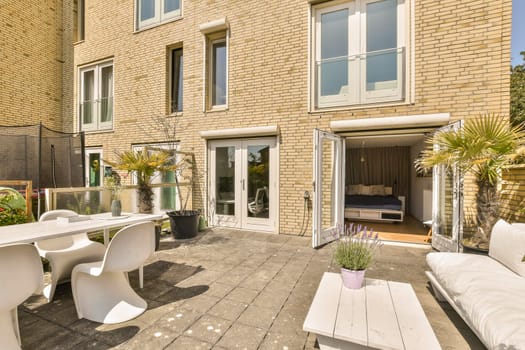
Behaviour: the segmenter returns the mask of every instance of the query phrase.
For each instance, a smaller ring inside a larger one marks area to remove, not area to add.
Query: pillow
[[[392,187],[384,187],[384,195],[392,195],[393,191],[392,193]]]
[[[360,186],[363,186],[361,185],[348,185],[347,188],[347,192],[345,192],[349,195],[358,195],[360,190]]]
[[[524,277],[525,277],[525,262],[522,262],[525,251],[525,230],[522,225],[512,225],[500,219],[495,225],[492,230],[489,249],[489,256],[498,261],[514,272]]]
[[[383,196],[385,195],[384,185],[374,185],[370,186],[370,195]]]
[[[370,186],[363,185],[359,185],[361,186],[360,189],[359,194],[362,195],[370,195]]]

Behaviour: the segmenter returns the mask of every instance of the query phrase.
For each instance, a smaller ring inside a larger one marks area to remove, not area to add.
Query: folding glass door
[[[275,138],[261,138],[259,139],[211,141],[209,145],[209,160],[210,172],[209,195],[210,199],[209,211],[213,225],[271,231],[276,231],[277,202],[277,154]]]

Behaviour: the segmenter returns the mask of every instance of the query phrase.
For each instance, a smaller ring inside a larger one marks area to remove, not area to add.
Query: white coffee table
[[[318,341],[321,350],[328,349],[365,349],[372,348],[381,349],[426,350],[441,349],[436,337],[410,284],[373,279],[366,279],[365,285],[360,289],[354,290],[346,288],[342,285],[340,274],[327,272],[323,276],[304,323],[303,330],[317,334]]]

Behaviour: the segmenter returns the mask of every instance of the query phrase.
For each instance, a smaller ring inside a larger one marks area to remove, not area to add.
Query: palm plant
[[[125,170],[129,172],[134,172],[137,179],[139,202],[139,211],[142,213],[151,213],[153,208],[153,191],[151,185],[151,181],[156,172],[162,172],[170,170],[176,170],[177,165],[173,164],[172,158],[169,153],[160,150],[152,151],[145,147],[141,150],[130,150],[116,153],[116,162],[106,161],[116,169],[121,170]]]
[[[437,133],[421,156],[416,161],[416,169],[423,170],[436,165],[455,166],[464,174],[470,173],[474,176],[477,187],[476,200],[476,218],[477,230],[473,238],[478,245],[489,241],[492,228],[499,217],[499,198],[497,188],[502,172],[510,165],[519,161],[524,151],[525,134],[520,127],[511,126],[507,119],[495,114],[487,114],[475,119],[467,120],[463,128]]]

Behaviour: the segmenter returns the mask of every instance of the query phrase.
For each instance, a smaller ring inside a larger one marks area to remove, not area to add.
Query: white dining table
[[[109,242],[109,237],[110,229],[121,227],[136,223],[148,221],[159,221],[163,219],[163,214],[146,214],[124,213],[118,217],[114,217],[109,213],[95,214],[89,215],[87,220],[82,221],[65,223],[58,220],[53,220],[5,226],[0,226],[0,246],[19,243],[31,243],[43,240],[81,233],[88,232],[103,231],[104,243],[106,247]],[[140,288],[143,288],[143,268],[139,268],[139,278]]]

